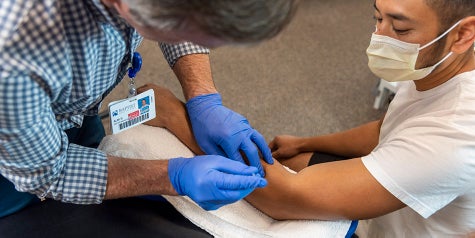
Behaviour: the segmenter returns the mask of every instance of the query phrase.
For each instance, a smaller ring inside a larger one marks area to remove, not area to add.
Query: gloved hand
[[[267,181],[257,174],[257,168],[248,166],[244,164],[216,155],[206,155],[192,158],[177,158],[169,160],[168,165],[168,172],[169,178],[173,186],[179,195],[186,195],[206,210],[214,210],[220,207],[237,201],[244,198],[256,188],[267,186]]]
[[[244,162],[239,150],[242,150],[249,161],[250,165],[258,168],[260,174],[264,177],[264,172],[260,162],[259,149],[265,161],[270,164],[274,164],[271,153],[263,136],[250,126],[246,118],[239,114],[223,106],[220,94],[208,94],[198,96],[191,99],[186,103],[187,110],[189,115],[195,137],[200,147],[205,153],[225,156],[233,160]]]

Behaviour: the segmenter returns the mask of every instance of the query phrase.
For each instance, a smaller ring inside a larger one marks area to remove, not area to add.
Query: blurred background
[[[262,133],[269,143],[276,135],[285,134],[300,136],[308,136],[331,133],[351,128],[372,120],[379,119],[384,113],[385,108],[378,110],[373,108],[378,80],[368,69],[366,52],[374,27],[372,0],[303,0],[293,21],[280,35],[271,40],[252,47],[225,47],[212,50],[210,55],[213,78],[226,106],[248,118],[252,126]],[[135,79],[138,86],[147,83],[155,83],[170,89],[183,101],[183,96],[179,83],[163,57],[156,42],[144,41],[139,50],[143,58],[142,70]],[[121,99],[127,96],[127,86],[129,79],[125,78],[105,100],[104,105],[111,101]],[[107,133],[111,133],[108,119],[103,119]]]

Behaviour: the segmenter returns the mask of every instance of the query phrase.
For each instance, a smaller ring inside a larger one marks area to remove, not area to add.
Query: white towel
[[[340,221],[298,220],[279,221],[272,219],[255,208],[244,200],[223,207],[214,211],[205,211],[190,199],[188,197],[172,196],[164,196],[177,210],[192,222],[216,237],[223,237],[227,238],[238,237],[330,237],[345,237],[350,227],[351,221],[344,220]],[[111,155],[130,158],[153,159],[166,159],[178,157],[192,157],[193,153],[172,134],[167,129],[140,125],[118,134],[106,136],[99,146],[100,149]]]

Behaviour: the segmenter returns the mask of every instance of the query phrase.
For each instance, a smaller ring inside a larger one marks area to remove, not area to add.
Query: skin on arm
[[[257,189],[245,199],[263,212],[275,219],[315,219],[326,220],[349,219],[365,219],[377,217],[405,207],[406,206],[376,181],[366,169],[360,158],[320,164],[310,166],[295,174],[288,173],[283,167],[276,165],[264,165],[266,172],[268,184],[265,188]]]
[[[185,98],[187,100],[199,95],[214,93],[217,93],[212,77],[210,64],[209,55],[205,54],[189,54],[191,55],[186,55],[179,58],[173,67],[173,70],[179,81],[182,87]]]
[[[273,157],[283,165],[293,170],[294,171],[298,172],[307,167],[313,154],[313,152],[306,152],[302,153],[299,153],[293,157],[281,159],[283,158]]]
[[[157,114],[155,118],[145,123],[146,125],[165,128],[170,131],[192,151],[197,155],[203,155],[204,153],[200,148],[195,139],[192,133],[191,125],[183,102],[176,98],[171,91],[162,87],[152,84],[147,84],[137,89],[138,94],[144,92],[150,89],[154,89],[155,101],[155,106]]]
[[[108,158],[108,172],[107,185],[105,199],[114,199],[118,198],[153,194],[172,195],[178,195],[170,182],[168,175],[168,160],[149,160],[129,159],[110,156]]]
[[[309,137],[303,138],[285,135],[277,136],[269,145],[273,152],[274,157],[283,159],[292,157],[303,152],[311,152],[318,151],[350,158],[360,157],[368,154],[375,148],[378,143],[380,126],[384,117],[379,120],[373,121],[355,128],[340,132],[321,136]]]
[[[364,219],[379,216],[399,209],[406,206],[396,198],[377,182],[366,169],[359,158],[315,165],[306,168],[296,174],[292,174],[276,161],[273,165],[262,163],[266,172],[266,178],[269,184],[265,188],[257,189],[244,199],[263,212],[276,219],[320,219],[324,220],[347,219]],[[170,115],[175,119],[184,122],[186,115],[180,108],[183,104],[175,103],[177,99],[172,93],[162,93],[163,97],[159,102],[164,104],[156,108],[165,108],[166,112],[179,112],[175,114],[168,114],[157,110],[157,114],[166,117]],[[168,129],[182,141],[186,141],[188,147],[196,145],[189,127],[177,127],[162,122],[162,126]],[[167,90],[154,85],[158,92]],[[176,130],[190,130],[185,133]],[[162,118],[163,122],[170,121]]]
[[[302,138],[288,135],[283,135],[275,137],[269,144],[273,157],[286,166],[295,171],[299,171],[306,167],[313,153],[317,151],[349,158],[357,158],[369,154],[376,146],[378,142],[380,126],[384,118],[383,116],[380,120],[374,121],[346,131],[320,136]]]

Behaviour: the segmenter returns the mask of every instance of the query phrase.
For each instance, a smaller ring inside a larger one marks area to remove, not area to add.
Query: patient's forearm
[[[183,102],[178,99],[171,91],[167,89],[154,84],[147,84],[137,89],[139,93],[143,92],[150,89],[154,90],[156,101],[155,105],[157,117],[145,123],[148,125],[166,128],[171,132],[190,149],[194,153],[198,155],[203,154],[200,148],[196,142],[193,136],[189,119]]]
[[[199,155],[203,155],[204,153],[199,146],[196,141],[192,133],[191,127],[191,123],[189,121],[188,116],[181,117],[175,116],[168,124],[167,122],[166,128],[172,133],[191,150],[194,154]],[[186,111],[183,111],[178,113],[185,114],[186,116]]]
[[[364,156],[370,153],[377,145],[379,138],[380,121],[378,120],[363,125],[346,131],[327,135],[305,138],[300,148],[301,152],[312,152],[316,151],[328,153],[349,158],[356,158]]]

